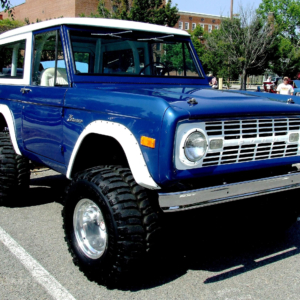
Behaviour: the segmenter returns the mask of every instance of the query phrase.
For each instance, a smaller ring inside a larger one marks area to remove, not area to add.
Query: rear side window
[[[7,44],[0,45],[0,79],[4,78],[23,79],[24,75],[24,67],[26,40],[19,41]]]

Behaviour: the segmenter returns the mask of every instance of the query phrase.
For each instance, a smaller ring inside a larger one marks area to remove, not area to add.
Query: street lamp
[[[233,17],[233,0],[231,0],[231,4],[230,15],[231,20]]]

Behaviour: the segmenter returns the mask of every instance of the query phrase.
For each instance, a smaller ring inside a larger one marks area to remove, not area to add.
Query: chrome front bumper
[[[164,212],[172,212],[192,209],[203,206],[211,205],[219,203],[233,201],[253,197],[300,188],[300,172],[290,174],[265,178],[255,180],[223,185],[181,192],[169,193],[159,193],[159,205]]]

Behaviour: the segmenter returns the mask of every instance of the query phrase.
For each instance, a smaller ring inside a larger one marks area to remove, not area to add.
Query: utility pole
[[[231,20],[233,17],[233,0],[231,0],[231,4],[230,15]]]

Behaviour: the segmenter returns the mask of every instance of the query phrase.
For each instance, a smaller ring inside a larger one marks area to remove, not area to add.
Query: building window
[[[192,17],[189,17],[189,20],[192,20]]]
[[[208,32],[211,33],[212,31],[212,25],[208,25]]]
[[[204,22],[206,20],[203,18],[201,18],[201,22]]]
[[[219,26],[217,25],[214,26],[215,29],[219,29]]]
[[[205,25],[202,23],[200,23],[200,25],[204,30]]]
[[[157,43],[156,46],[156,50],[159,51],[161,50],[161,43]]]
[[[185,30],[188,30],[189,28],[189,23],[187,22],[185,22]]]
[[[217,21],[214,19],[212,19],[212,23],[215,23]]]
[[[183,22],[180,21],[179,24],[178,28],[181,29],[183,29]]]
[[[192,30],[195,30],[196,28],[196,23],[192,23]]]

